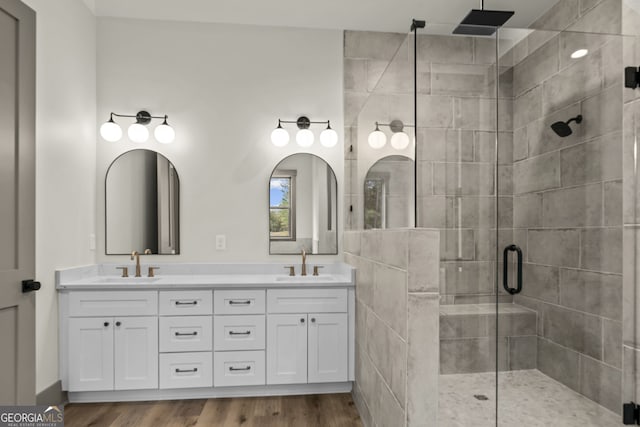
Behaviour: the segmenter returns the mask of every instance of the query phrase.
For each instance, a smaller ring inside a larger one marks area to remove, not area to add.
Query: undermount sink
[[[314,276],[280,276],[276,277],[276,281],[283,282],[294,282],[298,283],[303,282],[323,282],[334,281],[333,276],[325,275]]]
[[[158,277],[101,277],[96,280],[96,283],[117,284],[121,283],[143,284],[153,283],[161,279]]]

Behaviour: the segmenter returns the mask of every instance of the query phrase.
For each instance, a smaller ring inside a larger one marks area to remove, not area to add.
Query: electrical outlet
[[[216,250],[226,250],[226,235],[216,235],[215,242]]]
[[[92,251],[96,250],[96,238],[95,234],[90,234],[88,240],[89,246],[89,250],[93,250]]]

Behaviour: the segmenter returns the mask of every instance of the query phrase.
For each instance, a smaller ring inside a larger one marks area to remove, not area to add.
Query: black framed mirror
[[[129,254],[134,250],[141,252],[148,248],[153,254],[171,255],[180,253],[180,226],[179,209],[180,187],[178,174],[173,164],[161,154],[148,149],[137,149],[124,153],[114,160],[107,170],[105,181],[105,251],[107,255],[116,255]]]
[[[269,180],[269,254],[299,254],[303,249],[310,254],[319,254],[334,255],[338,253],[337,179],[333,170],[323,158],[307,153],[298,153],[283,159],[274,169]]]

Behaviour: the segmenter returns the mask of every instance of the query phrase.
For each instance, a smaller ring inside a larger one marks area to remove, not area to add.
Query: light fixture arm
[[[298,120],[292,121],[278,119],[278,127],[281,127],[281,123],[290,124],[296,124],[299,129],[308,129],[311,124],[325,124],[330,125],[330,120],[322,121],[313,121],[309,120],[307,116],[302,116],[297,119]]]
[[[130,115],[120,114],[112,112],[110,114],[110,121],[113,121],[113,116],[119,117],[130,118],[135,118],[137,123],[143,124],[147,124],[153,119],[164,119],[165,123],[169,117],[167,115],[161,116],[153,116],[145,110],[141,110],[135,115]]]
[[[376,128],[375,130],[379,130],[378,126],[385,126],[390,128],[392,132],[396,133],[399,132],[403,131],[403,128],[408,127],[413,128],[416,126],[411,124],[406,124],[399,120],[394,120],[389,123],[383,123],[375,122]]]

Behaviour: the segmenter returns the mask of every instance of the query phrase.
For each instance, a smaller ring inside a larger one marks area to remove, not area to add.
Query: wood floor
[[[350,394],[321,395],[272,397],[165,401],[118,403],[83,404],[69,404],[64,407],[65,427],[184,427],[188,426],[201,427],[232,427],[236,426],[249,427],[363,427]]]

